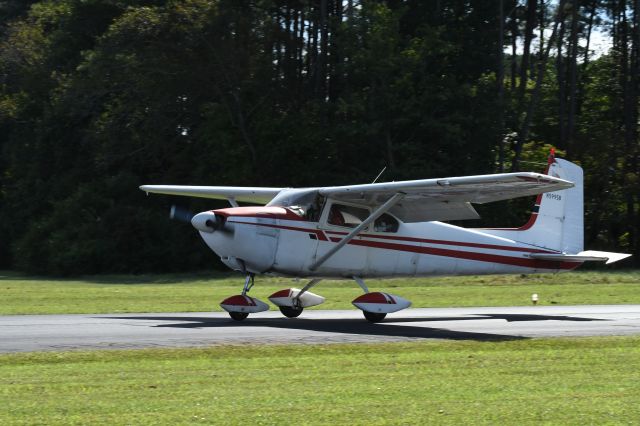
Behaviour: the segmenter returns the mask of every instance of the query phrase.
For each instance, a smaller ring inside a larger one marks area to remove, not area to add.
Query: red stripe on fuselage
[[[319,240],[324,241],[328,241],[328,239],[323,231],[315,229],[296,227],[282,225],[259,223],[239,221],[230,221],[229,223],[247,224],[248,225],[261,226],[274,228],[281,229],[311,233],[315,234]]]
[[[579,266],[582,262],[567,262],[549,261],[519,257],[507,256],[484,253],[419,246],[372,241],[352,240],[347,244],[376,248],[385,249],[431,255],[449,257],[470,260],[511,265],[537,269],[557,269],[570,270]],[[330,237],[331,242],[340,242],[340,238]]]
[[[444,245],[450,245],[466,247],[482,248],[507,251],[512,251],[534,253],[558,253],[555,251],[524,247],[505,246],[489,244],[465,242],[440,240],[427,239],[412,237],[385,235],[359,234],[359,236],[366,238],[387,239],[389,240],[404,241],[433,244]],[[344,232],[330,231],[326,231],[327,234],[336,235],[348,235]]]

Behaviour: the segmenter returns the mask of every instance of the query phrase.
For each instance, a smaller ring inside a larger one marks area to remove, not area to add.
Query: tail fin
[[[581,167],[563,159],[556,158],[551,154],[546,174],[573,182],[576,186],[565,190],[539,194],[529,220],[523,227],[512,229],[494,229],[482,231],[498,236],[507,238],[528,244],[570,254],[575,254],[583,251],[583,234],[584,230],[583,207],[583,171]]]

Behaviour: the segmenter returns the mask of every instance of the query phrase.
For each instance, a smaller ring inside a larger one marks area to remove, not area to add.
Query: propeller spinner
[[[191,223],[193,227],[200,231],[210,233],[217,231],[233,233],[233,227],[226,224],[226,217],[221,215],[217,215],[210,211],[202,212],[194,215],[191,211],[179,206],[173,205],[170,211],[170,219]]]
[[[197,214],[191,219],[191,223],[193,227],[203,232],[211,233],[215,231],[219,228],[218,218],[214,213],[210,212],[202,212]]]

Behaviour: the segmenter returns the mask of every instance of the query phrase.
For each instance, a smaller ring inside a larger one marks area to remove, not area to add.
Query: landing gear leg
[[[254,280],[255,274],[253,273],[247,273],[242,293],[241,293],[243,296],[247,294],[254,285]]]
[[[369,293],[369,289],[368,288],[364,281],[360,277],[356,276],[353,276],[353,278],[362,289],[366,295],[366,293]]]

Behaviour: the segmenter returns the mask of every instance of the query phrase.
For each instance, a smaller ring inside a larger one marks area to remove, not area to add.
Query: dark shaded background
[[[313,186],[370,182],[385,165],[384,181],[524,170],[542,171],[552,144],[564,157],[582,164],[586,172],[586,241],[589,248],[638,252],[638,52],[640,34],[635,1],[563,1],[545,6],[543,1],[491,1],[191,0],[66,0],[48,1],[0,0],[0,268],[59,275],[113,272],[184,271],[220,265],[189,225],[168,221],[169,204],[177,202],[194,211],[220,207],[216,202],[145,195],[136,188],[142,184]],[[478,208],[485,218],[467,225],[521,225],[533,201],[525,199]],[[586,48],[595,29],[612,36],[612,50],[598,56]]]

